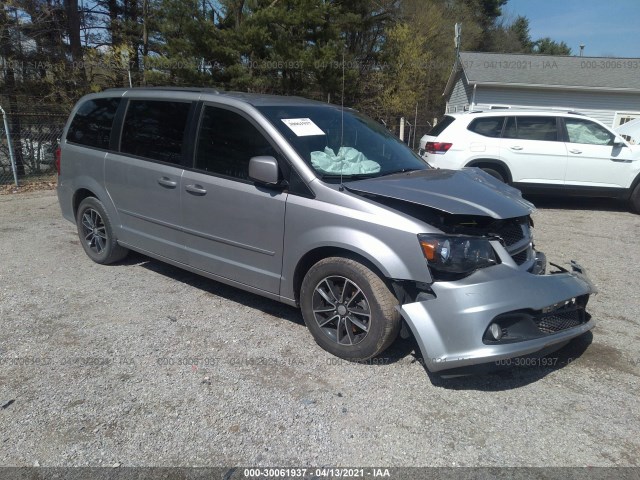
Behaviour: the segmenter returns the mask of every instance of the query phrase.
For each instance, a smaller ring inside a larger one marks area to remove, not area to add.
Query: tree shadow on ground
[[[293,307],[229,285],[202,276],[135,252],[131,252],[119,265],[137,265],[208,293],[260,311],[270,315],[282,318],[299,325],[305,325],[299,310]]]

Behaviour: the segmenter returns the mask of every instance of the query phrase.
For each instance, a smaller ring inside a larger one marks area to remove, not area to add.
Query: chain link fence
[[[27,112],[11,113],[5,110],[5,118],[0,123],[0,185],[19,183],[25,181],[48,177],[55,173],[55,151],[58,145],[67,117],[67,113],[49,113],[52,109],[42,108],[40,112]]]

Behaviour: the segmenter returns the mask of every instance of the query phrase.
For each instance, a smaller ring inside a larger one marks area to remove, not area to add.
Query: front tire
[[[379,355],[396,339],[400,328],[400,315],[396,308],[398,301],[381,278],[366,266],[354,260],[340,257],[330,257],[317,262],[307,273],[302,284],[300,296],[301,310],[306,324],[319,346],[338,357],[353,361],[363,361]]]
[[[108,264],[116,262],[126,257],[129,250],[117,244],[117,240],[113,232],[112,224],[104,206],[96,197],[88,197],[81,202],[77,210],[76,221],[80,242],[88,256],[95,262],[101,264]]]
[[[637,214],[640,214],[640,182],[635,188],[633,191],[629,201],[631,211]]]

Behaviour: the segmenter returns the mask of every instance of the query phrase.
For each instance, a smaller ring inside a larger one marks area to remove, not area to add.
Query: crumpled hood
[[[528,215],[535,210],[533,204],[523,199],[520,191],[501,182],[477,168],[465,168],[460,170],[429,169],[343,183],[346,188],[355,193],[361,193],[396,199],[430,207],[452,214],[489,216],[498,219],[514,218]]]

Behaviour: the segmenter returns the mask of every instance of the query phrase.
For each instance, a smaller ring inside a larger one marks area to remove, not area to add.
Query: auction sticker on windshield
[[[291,119],[280,119],[298,136],[303,136],[326,135],[311,119],[307,118],[295,118]]]

